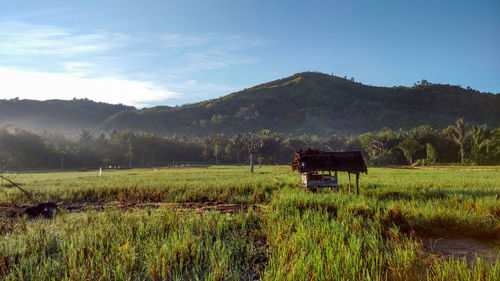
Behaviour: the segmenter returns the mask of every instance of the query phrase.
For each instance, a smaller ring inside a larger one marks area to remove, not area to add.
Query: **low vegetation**
[[[114,208],[77,210],[63,209],[50,219],[6,216],[8,210],[15,211],[30,203],[19,191],[3,182],[0,196],[0,280],[100,280],[385,280],[498,280],[500,276],[500,254],[492,258],[477,256],[472,261],[440,255],[422,244],[422,239],[446,237],[465,237],[494,245],[500,238],[500,179],[498,167],[452,167],[409,169],[371,168],[368,175],[361,175],[360,197],[348,192],[346,175],[340,174],[341,188],[339,192],[328,189],[316,192],[307,192],[300,189],[300,177],[286,166],[265,166],[250,174],[247,167],[215,166],[205,168],[113,171],[105,171],[100,178],[97,171],[85,172],[6,175],[28,189],[39,201],[55,201],[62,206],[66,203],[125,202],[132,203],[166,203],[125,209]],[[230,212],[208,211],[176,207],[187,202],[203,202],[214,205],[218,201],[243,206]]]

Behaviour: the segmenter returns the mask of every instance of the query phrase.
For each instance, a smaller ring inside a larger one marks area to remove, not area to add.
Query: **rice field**
[[[360,176],[360,197],[347,190],[347,175],[339,174],[340,192],[328,189],[315,192],[300,190],[300,175],[286,166],[263,166],[250,175],[248,167],[226,166],[213,166],[202,168],[106,171],[99,177],[97,171],[81,172],[11,174],[7,176],[31,192],[38,201],[55,201],[61,208],[51,219],[15,215],[31,204],[19,190],[0,180],[0,255],[0,280],[406,280],[500,280],[500,167],[441,167],[437,169],[415,169],[369,168],[368,174]],[[453,243],[461,245],[465,250],[447,252],[444,246]]]

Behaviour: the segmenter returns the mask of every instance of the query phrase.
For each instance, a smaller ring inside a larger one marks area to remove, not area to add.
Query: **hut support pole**
[[[359,173],[356,173],[356,183],[357,195],[359,195]]]
[[[348,181],[349,195],[351,192],[351,179],[350,172],[348,172]]]
[[[336,188],[335,186],[336,191],[339,191],[338,179],[337,175],[337,171],[335,171],[335,179],[337,182]]]

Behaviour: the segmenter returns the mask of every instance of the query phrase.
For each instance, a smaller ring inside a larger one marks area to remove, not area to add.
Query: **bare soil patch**
[[[448,258],[449,257],[456,259],[461,259],[465,258],[468,263],[472,263],[475,262],[476,258],[481,256],[487,262],[494,263],[500,254],[500,240],[483,240],[467,237],[449,237],[445,238],[430,237],[426,238],[419,238],[426,249],[434,254],[438,254],[442,257]]]
[[[248,204],[236,204],[219,201],[213,201],[202,199],[192,202],[168,203],[158,203],[154,202],[148,203],[122,202],[65,202],[57,204],[50,202],[37,205],[26,205],[4,204],[0,204],[0,218],[14,219],[26,215],[30,218],[40,217],[51,218],[54,211],[65,210],[69,212],[83,212],[89,210],[101,211],[107,209],[118,209],[125,212],[130,212],[139,209],[144,209],[149,208],[153,209],[164,208],[171,208],[178,209],[182,211],[194,211],[200,213],[208,211],[218,211],[224,213],[234,213],[240,210],[248,210]]]

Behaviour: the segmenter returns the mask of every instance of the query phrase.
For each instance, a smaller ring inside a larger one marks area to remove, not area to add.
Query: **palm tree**
[[[462,117],[456,121],[455,125],[451,125],[447,127],[444,131],[444,134],[447,135],[459,146],[460,150],[461,163],[463,164],[465,159],[465,146],[467,141],[469,137],[469,135],[466,129],[467,125],[464,121]]]

